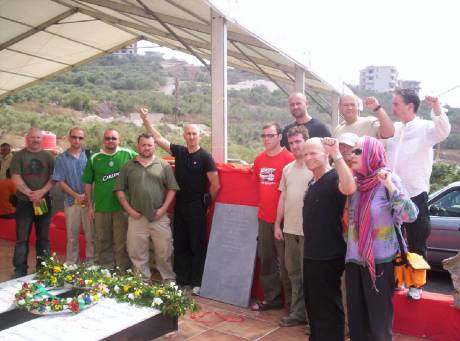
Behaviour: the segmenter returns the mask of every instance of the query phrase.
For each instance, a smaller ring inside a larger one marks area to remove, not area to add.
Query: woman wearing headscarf
[[[386,162],[384,147],[377,139],[366,136],[357,142],[353,152],[351,167],[355,174],[358,189],[349,200],[349,227],[347,236],[346,275],[347,302],[350,336],[352,341],[392,341],[393,310],[392,297],[394,290],[394,276],[393,261],[399,249],[395,228],[399,229],[400,225],[404,222],[410,222],[416,219],[418,212],[416,207],[402,188],[400,179],[385,168]]]

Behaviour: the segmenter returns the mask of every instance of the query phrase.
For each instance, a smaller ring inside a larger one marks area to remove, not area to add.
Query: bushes
[[[430,180],[430,192],[433,192],[451,183],[456,181],[460,181],[460,167],[456,165],[452,165],[444,163],[438,162],[433,165],[433,169]]]

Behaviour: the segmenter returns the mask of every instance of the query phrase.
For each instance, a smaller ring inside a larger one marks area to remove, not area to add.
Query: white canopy
[[[209,66],[205,60],[211,60],[211,13],[221,13],[207,0],[44,0],[0,0],[0,98],[7,96],[28,86],[110,53],[138,40],[144,39],[163,46],[191,54],[200,59],[203,64]],[[303,70],[305,75],[305,85],[307,92],[316,98],[320,97],[329,102],[329,95],[337,96],[337,90],[306,67],[267,43],[238,24],[227,19],[227,62],[229,66],[262,75],[279,85],[283,83],[294,84],[296,68]]]

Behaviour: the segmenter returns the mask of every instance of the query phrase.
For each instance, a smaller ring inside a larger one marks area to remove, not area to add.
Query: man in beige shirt
[[[280,320],[279,325],[285,327],[297,325],[305,323],[307,319],[303,293],[302,266],[304,250],[303,220],[302,216],[303,200],[309,182],[313,176],[312,172],[305,166],[304,157],[304,153],[305,143],[309,136],[308,131],[304,126],[300,125],[289,129],[287,133],[287,139],[295,160],[288,164],[284,167],[279,187],[281,193],[278,203],[277,213],[274,230],[274,235],[277,240],[285,240],[285,265],[292,289],[291,298],[291,304],[289,310],[289,315],[283,316]],[[284,217],[284,222],[283,231],[281,228],[281,223]]]
[[[358,101],[356,97],[351,95],[343,95],[339,102],[339,110],[344,118],[344,121],[336,127],[333,133],[333,137],[338,139],[343,133],[353,133],[361,137],[363,135],[384,139],[392,137],[394,134],[394,128],[393,123],[386,112],[381,106],[375,97],[367,97],[364,101],[364,106],[374,112],[376,116],[362,117],[358,116]]]

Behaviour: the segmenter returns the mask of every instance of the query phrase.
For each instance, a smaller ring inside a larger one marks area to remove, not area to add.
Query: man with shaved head
[[[295,121],[288,125],[283,128],[282,135],[281,146],[285,147],[290,151],[287,134],[290,128],[297,126],[303,125],[308,131],[309,137],[330,137],[331,135],[329,128],[323,123],[317,119],[310,116],[308,112],[308,107],[309,103],[305,95],[301,93],[294,93],[289,96],[288,101],[289,109]]]
[[[365,135],[384,139],[392,137],[394,134],[394,128],[393,123],[386,112],[381,106],[375,97],[367,97],[364,101],[364,106],[374,112],[376,116],[363,117],[359,116],[359,109],[358,98],[352,95],[344,95],[340,98],[339,105],[339,111],[345,120],[335,128],[333,135],[338,140],[343,133],[353,133],[360,137]]]
[[[123,165],[128,161],[137,155],[134,151],[119,146],[120,142],[120,137],[118,131],[114,129],[106,129],[103,135],[103,147],[100,152],[93,154],[86,164],[83,174],[82,179],[85,184],[85,197],[87,202],[89,218],[94,219],[96,254],[96,262],[102,266],[111,269],[117,269],[122,272],[126,271],[131,265],[126,246],[128,224],[126,215],[113,190],[117,178]]]
[[[141,108],[139,112],[146,128],[153,136],[157,144],[168,153],[175,157],[175,175],[180,189],[176,196],[173,237],[174,241],[174,267],[177,283],[183,286],[192,286],[192,294],[199,295],[207,250],[206,237],[207,208],[215,198],[220,187],[216,165],[210,153],[200,147],[200,129],[194,124],[187,124],[184,128],[183,137],[187,146],[172,144],[159,133],[149,122],[147,109]],[[205,192],[208,179],[210,184],[209,193]]]
[[[356,185],[351,171],[339,151],[339,144],[337,140],[332,138],[312,138],[306,141],[305,150],[305,162],[307,167],[313,174],[313,178],[309,184],[304,198],[303,215],[304,248],[303,273],[304,295],[311,330],[311,340],[343,341],[344,337],[344,315],[341,294],[341,276],[344,270],[346,246],[343,235],[342,217],[346,196],[353,194],[356,190]],[[331,167],[329,163],[329,156],[333,160],[335,167]]]
[[[36,234],[36,253],[37,257],[36,268],[39,269],[41,265],[41,261],[39,257],[50,253],[49,234],[48,235],[51,216],[51,203],[49,193],[53,186],[52,176],[54,167],[54,159],[52,155],[42,149],[42,131],[37,128],[30,128],[26,136],[26,147],[14,155],[10,167],[12,177],[17,189],[16,195],[18,199],[16,210],[16,234],[17,238],[13,258],[13,264],[15,268],[13,277],[21,277],[27,274],[28,243],[32,225],[34,222]],[[41,214],[36,214],[34,208],[34,204],[44,206],[45,201],[47,209]]]

